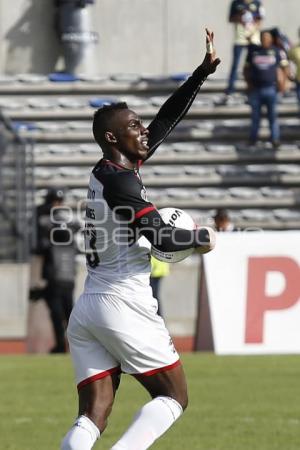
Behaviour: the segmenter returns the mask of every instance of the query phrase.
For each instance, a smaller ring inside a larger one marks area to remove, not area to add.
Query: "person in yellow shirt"
[[[229,21],[234,27],[234,40],[232,62],[228,83],[225,93],[226,95],[225,104],[235,90],[235,84],[238,72],[238,68],[243,52],[247,49],[250,44],[255,45],[260,45],[260,32],[261,24],[265,16],[265,11],[261,0],[233,0],[231,3],[229,15]]]
[[[295,81],[294,79],[296,86],[296,91],[299,107],[300,109],[300,41],[299,43],[291,48],[288,52],[288,58],[295,64],[296,68]],[[300,39],[300,28],[298,32]]]
[[[160,286],[162,278],[166,277],[170,272],[169,264],[158,260],[155,257],[151,256],[151,267],[150,284],[152,288],[153,296],[156,299],[158,303],[158,309],[157,313],[161,316],[162,316],[162,312],[160,296]]]

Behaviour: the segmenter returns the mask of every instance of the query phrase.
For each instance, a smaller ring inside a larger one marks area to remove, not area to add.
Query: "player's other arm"
[[[149,242],[158,250],[164,252],[172,252],[181,250],[185,250],[193,247],[197,253],[203,254],[212,250],[215,245],[215,234],[212,228],[208,227],[200,227],[193,230],[187,230],[173,227],[164,223],[159,213],[155,208],[137,219],[134,223],[134,227],[136,231],[146,237]]]
[[[206,29],[206,45],[207,49],[206,54],[202,63],[193,73],[191,77],[173,93],[171,97],[163,104],[154,120],[149,124],[149,138],[148,143],[149,147],[148,158],[153,154],[156,149],[165,139],[187,112],[192,104],[201,86],[209,74],[214,73],[220,61],[220,59],[216,57],[216,53],[214,49],[214,33]]]

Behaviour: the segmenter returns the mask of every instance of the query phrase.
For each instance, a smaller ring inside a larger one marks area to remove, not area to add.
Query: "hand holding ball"
[[[164,252],[152,246],[151,253],[155,258],[161,261],[172,263],[178,262],[183,260],[195,252],[201,254],[207,253],[215,247],[215,234],[212,228],[208,227],[200,227],[199,236],[199,247],[196,248],[192,247],[184,250],[180,250],[169,252]],[[177,208],[164,208],[158,211],[164,223],[172,226],[173,227],[188,230],[194,230],[198,228],[191,216],[186,212]]]

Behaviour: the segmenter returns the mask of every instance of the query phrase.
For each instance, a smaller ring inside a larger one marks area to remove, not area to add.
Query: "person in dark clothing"
[[[50,353],[62,353],[66,351],[65,340],[65,331],[73,306],[73,294],[75,283],[75,270],[76,244],[74,238],[74,233],[79,230],[79,225],[71,221],[67,210],[63,209],[64,193],[62,189],[50,189],[47,194],[44,203],[37,208],[37,245],[34,253],[42,257],[42,277],[46,284],[45,288],[41,290],[31,292],[31,297],[37,299],[41,297],[45,300],[49,309],[51,319],[55,335],[56,343]]]
[[[269,123],[272,143],[275,149],[280,145],[280,133],[277,115],[277,92],[283,90],[282,83],[283,77],[281,72],[286,70],[288,63],[286,59],[282,59],[279,49],[273,45],[273,38],[270,32],[264,30],[261,35],[261,46],[250,46],[248,52],[244,72],[245,79],[248,85],[249,101],[252,111],[251,118],[250,144],[255,145],[257,140],[261,117],[261,109],[264,104],[267,109],[267,115]]]
[[[230,219],[228,212],[226,209],[221,208],[216,211],[216,212],[213,218],[214,218],[215,226],[216,231],[220,232],[221,231],[234,231],[234,226]]]

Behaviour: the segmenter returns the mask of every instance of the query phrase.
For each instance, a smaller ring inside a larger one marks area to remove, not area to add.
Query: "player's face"
[[[149,131],[143,124],[141,120],[133,111],[126,109],[120,110],[116,116],[115,122],[114,133],[117,140],[117,144],[119,151],[131,161],[133,162],[146,159],[149,148],[148,145],[148,137]]]

